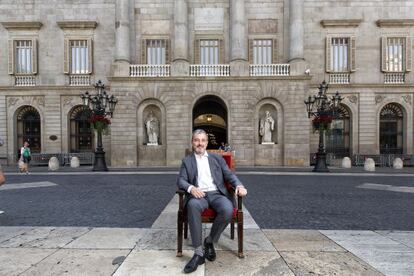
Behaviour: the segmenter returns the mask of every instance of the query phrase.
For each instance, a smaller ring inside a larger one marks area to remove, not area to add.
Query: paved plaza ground
[[[230,239],[229,230],[225,231],[217,247],[218,255],[216,262],[207,262],[191,275],[414,275],[414,171],[410,168],[399,171],[384,169],[372,174],[364,173],[358,168],[351,170],[333,169],[331,174],[313,174],[310,169],[282,168],[238,168],[238,175],[250,192],[244,202],[245,219],[244,248],[246,257],[242,260],[237,257],[237,242]],[[113,170],[108,173],[91,173],[87,167],[75,171],[65,168],[56,173],[49,172],[44,168],[34,168],[31,175],[19,175],[11,168],[5,168],[8,183],[0,188],[0,209],[6,212],[0,215],[0,275],[181,275],[184,265],[192,256],[190,239],[184,242],[184,257],[176,258],[176,214],[178,206],[175,188],[176,168],[167,168],[132,170]],[[209,225],[205,225],[205,233],[209,231]]]

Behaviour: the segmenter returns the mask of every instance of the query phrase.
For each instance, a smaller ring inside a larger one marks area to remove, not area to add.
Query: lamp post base
[[[95,156],[94,160],[93,171],[108,171],[108,170],[105,159],[105,153],[102,149],[102,151],[95,151]]]
[[[316,162],[315,166],[313,170],[313,172],[329,172],[329,170],[326,163],[326,153],[318,153],[320,152],[316,153]]]

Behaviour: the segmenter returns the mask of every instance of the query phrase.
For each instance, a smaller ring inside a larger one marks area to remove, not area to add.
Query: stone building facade
[[[322,80],[329,82],[328,94],[339,91],[343,98],[340,116],[335,120],[326,141],[327,149],[340,156],[387,153],[413,154],[413,111],[414,77],[412,71],[412,39],[414,32],[414,1],[392,1],[271,0],[96,0],[88,1],[4,0],[0,5],[0,135],[6,142],[0,149],[0,162],[13,162],[17,151],[23,141],[29,139],[34,152],[49,153],[92,152],[95,142],[82,111],[80,93],[94,92],[93,84],[98,80],[105,82],[107,92],[116,96],[118,101],[109,133],[103,140],[108,164],[117,167],[178,165],[189,147],[192,129],[200,127],[208,130],[211,148],[218,148],[221,142],[230,143],[239,165],[307,166],[317,147],[318,137],[314,132],[303,101],[310,95],[315,95]],[[261,143],[260,122],[267,110],[274,120],[270,143]],[[157,143],[149,143],[146,123],[151,113],[157,120]]]

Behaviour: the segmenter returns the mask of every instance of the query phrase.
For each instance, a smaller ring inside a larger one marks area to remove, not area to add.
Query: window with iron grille
[[[333,72],[348,72],[349,70],[349,62],[348,64],[349,56],[349,38],[342,38],[338,37],[336,38],[332,38],[331,49],[331,68]]]
[[[200,64],[219,64],[219,40],[200,40]]]
[[[16,40],[15,43],[15,73],[18,74],[32,74],[33,70],[33,50],[32,41],[30,40]]]
[[[395,38],[387,38],[386,52],[385,61],[385,70],[389,72],[402,72],[403,70],[403,61],[405,38],[401,37],[397,38],[393,37]]]
[[[273,60],[272,56],[272,52],[273,48],[271,39],[262,40],[254,39],[253,42],[253,64],[272,64]]]
[[[89,72],[89,62],[88,45],[88,41],[86,40],[70,40],[70,74],[88,74]]]
[[[166,64],[166,40],[146,40],[147,61],[147,64],[151,64],[156,65]]]

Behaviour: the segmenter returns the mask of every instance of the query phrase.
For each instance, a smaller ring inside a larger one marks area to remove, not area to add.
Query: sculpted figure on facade
[[[266,113],[265,114],[260,120],[260,124],[259,133],[262,138],[261,143],[264,144],[275,144],[272,140],[272,133],[274,129],[275,121],[268,110],[264,112]]]
[[[148,141],[147,145],[158,145],[159,129],[159,122],[157,118],[154,115],[152,111],[150,111],[149,115],[145,123],[147,133]]]

